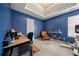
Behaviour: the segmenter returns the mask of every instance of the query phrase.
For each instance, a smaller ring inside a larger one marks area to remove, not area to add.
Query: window
[[[75,16],[68,17],[68,36],[71,37],[75,37],[77,33],[75,33],[75,25],[78,25],[79,23],[79,15],[75,15]]]

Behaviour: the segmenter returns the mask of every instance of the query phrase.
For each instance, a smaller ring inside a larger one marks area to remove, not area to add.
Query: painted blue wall
[[[24,32],[22,33],[24,34],[28,33],[26,31],[26,19],[27,17],[23,14],[13,10],[11,10],[12,15],[12,19],[11,23],[12,29],[13,27],[16,31],[20,32]]]
[[[62,30],[61,38],[65,38],[64,37],[67,39],[65,41],[72,43],[74,43],[74,38],[72,37],[73,38],[69,37],[68,36],[68,18],[69,16],[78,15],[79,14],[79,10],[77,10],[70,12],[56,17],[52,18],[51,18],[45,21],[45,30],[49,31],[53,31],[54,28],[58,28],[61,32]],[[62,40],[64,39],[60,39]]]
[[[10,9],[10,5],[8,4],[1,4],[0,2],[0,56],[2,53],[2,42],[7,31],[7,30],[11,28],[11,18]]]
[[[14,10],[11,10],[12,14],[12,28],[13,28],[17,31],[21,32],[26,35],[27,33],[27,18],[31,18],[34,19],[35,23],[35,37],[38,37],[41,30],[42,32],[43,28],[43,21],[35,17],[25,14],[22,13]]]

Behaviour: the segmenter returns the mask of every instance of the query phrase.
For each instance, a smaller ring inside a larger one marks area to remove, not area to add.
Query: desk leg
[[[3,56],[11,56],[13,52],[13,48],[8,48],[10,49],[3,49],[2,57]]]
[[[32,48],[31,46],[30,56],[33,56],[32,49]]]
[[[32,51],[30,51],[30,56],[33,56]]]
[[[8,56],[9,54],[9,49],[3,49],[2,57],[3,56]]]
[[[11,56],[13,52],[13,48],[11,48],[10,51],[9,56]]]

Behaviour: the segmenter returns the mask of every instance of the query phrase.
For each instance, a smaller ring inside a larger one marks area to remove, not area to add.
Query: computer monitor
[[[75,25],[75,33],[79,33],[79,25]]]

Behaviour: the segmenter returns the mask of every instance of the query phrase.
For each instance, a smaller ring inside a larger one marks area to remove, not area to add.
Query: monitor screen
[[[76,25],[75,28],[75,33],[79,33],[79,25]]]

